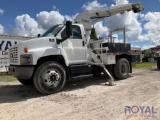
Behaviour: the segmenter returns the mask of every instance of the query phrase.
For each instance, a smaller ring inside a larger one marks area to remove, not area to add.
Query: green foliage
[[[90,39],[94,39],[94,40],[98,39],[97,36],[95,28],[93,27],[91,30]]]
[[[151,53],[147,53],[147,52],[143,55],[147,58],[149,58],[151,55]]]
[[[146,52],[145,50],[141,52],[143,53],[141,54],[145,54],[144,55],[143,61],[148,62],[148,57],[149,59],[152,55],[152,53]]]
[[[148,62],[145,62],[141,63],[133,64],[132,67],[137,69],[140,68],[148,68],[156,66],[156,63]]]
[[[14,77],[9,75],[0,75],[0,81],[5,82],[11,82],[16,81],[18,80]]]
[[[143,50],[142,55],[143,53],[145,58],[149,58],[151,55],[152,54],[144,51]]]
[[[142,50],[142,54],[145,54],[145,50]]]

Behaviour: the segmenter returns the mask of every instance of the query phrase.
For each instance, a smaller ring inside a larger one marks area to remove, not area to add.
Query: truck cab
[[[32,83],[34,78],[35,72],[39,67],[45,63],[50,63],[52,61],[56,62],[60,64],[61,68],[65,69],[65,71],[69,71],[69,66],[76,65],[81,65],[83,69],[83,65],[85,66],[87,63],[87,45],[86,43],[87,39],[85,33],[85,31],[83,25],[78,24],[74,24],[66,28],[66,25],[56,25],[47,30],[44,34],[37,38],[28,40],[20,43],[20,44],[14,46],[9,49],[9,58],[10,60],[9,73],[16,77],[22,84],[27,84],[27,85]],[[64,75],[66,80],[70,78],[70,75]],[[66,29],[71,31],[70,35],[67,35],[66,30]],[[50,77],[50,73],[48,73],[49,75]]]

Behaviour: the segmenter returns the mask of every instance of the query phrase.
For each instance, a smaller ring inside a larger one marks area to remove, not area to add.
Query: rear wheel
[[[18,79],[18,81],[24,85],[33,85],[33,79]]]
[[[157,68],[160,69],[160,57],[158,57],[157,60]]]
[[[34,84],[37,90],[43,94],[50,94],[58,92],[64,87],[66,80],[66,73],[64,69],[60,64],[56,62],[55,62],[50,61],[46,62],[40,65],[37,69],[34,76]]]
[[[128,60],[124,58],[120,58],[120,60],[119,58],[114,66],[114,73],[116,78],[121,80],[124,79],[128,78],[129,76],[130,67],[129,64]]]

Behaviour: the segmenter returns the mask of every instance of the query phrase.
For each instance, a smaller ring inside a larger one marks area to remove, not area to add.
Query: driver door
[[[68,62],[70,65],[73,64],[80,64],[87,63],[86,58],[86,52],[87,48],[85,44],[84,43],[84,35],[82,35],[81,29],[80,27],[76,25],[72,25],[72,35],[69,37],[71,38],[69,38],[63,42],[62,43],[62,47],[64,51],[67,58]],[[65,29],[64,29],[61,34],[61,37],[64,38],[65,36]]]

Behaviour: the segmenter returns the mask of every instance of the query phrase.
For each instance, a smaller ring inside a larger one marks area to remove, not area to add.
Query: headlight
[[[31,54],[26,54],[28,55],[21,55],[20,57],[21,65],[32,65],[33,63],[33,58]]]

